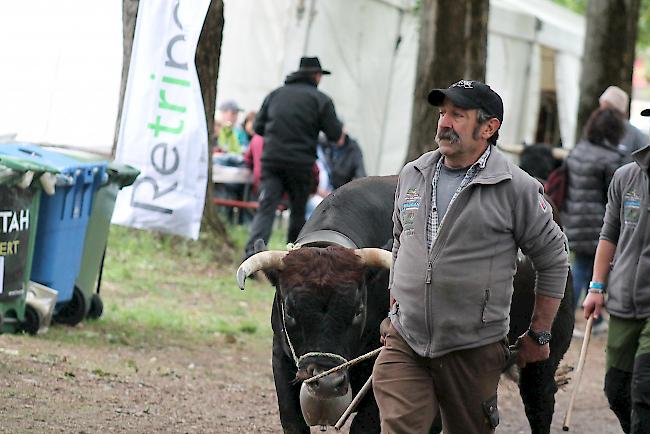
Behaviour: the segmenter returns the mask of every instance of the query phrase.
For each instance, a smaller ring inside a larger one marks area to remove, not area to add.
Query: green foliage
[[[637,47],[646,49],[650,48],[650,0],[642,0],[639,21],[639,30],[637,40]]]
[[[554,2],[563,6],[579,14],[584,15],[586,12],[587,0],[553,0]]]
[[[143,347],[185,346],[243,341],[250,343],[267,343],[272,334],[269,318],[274,292],[266,281],[248,280],[245,291],[241,291],[236,285],[235,274],[248,232],[245,226],[231,226],[227,231],[236,244],[234,249],[227,248],[219,240],[201,239],[194,241],[112,225],[104,267],[101,296],[104,302],[104,314],[98,321],[87,321],[74,328],[55,326],[42,338],[88,345],[110,344]],[[285,247],[286,230],[275,230],[270,244],[271,248],[281,249]]]
[[[638,48],[645,49],[650,48],[650,0],[642,0],[641,2],[638,27],[637,46]],[[585,15],[587,6],[587,0],[552,0],[556,3],[566,7],[571,10],[582,15]]]

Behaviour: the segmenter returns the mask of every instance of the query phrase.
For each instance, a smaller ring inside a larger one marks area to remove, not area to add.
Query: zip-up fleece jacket
[[[608,193],[608,202],[600,239],[611,241],[617,245],[612,268],[608,280],[608,290],[607,308],[610,313],[621,318],[636,318],[641,319],[650,317],[650,189],[648,172],[650,164],[650,146],[647,146],[632,154],[633,161],[615,171]]]
[[[389,286],[395,301],[390,313],[392,324],[415,352],[424,357],[438,357],[450,352],[494,343],[506,337],[509,327],[509,315],[518,248],[531,259],[537,272],[535,293],[557,298],[563,298],[568,270],[568,259],[566,239],[559,226],[553,221],[551,208],[544,198],[542,185],[493,148],[485,166],[448,207],[430,252],[427,248],[426,234],[427,220],[432,209],[432,180],[437,161],[442,157],[439,151],[433,151],[406,165],[400,174],[395,198],[393,260]]]

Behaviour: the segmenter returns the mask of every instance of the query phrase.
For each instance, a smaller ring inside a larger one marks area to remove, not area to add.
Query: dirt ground
[[[26,336],[2,335],[0,339],[0,432],[15,433],[29,432],[100,433],[118,432],[231,433],[281,433],[270,363],[270,345],[250,345],[245,342],[231,343],[216,338],[213,345],[187,348],[86,347]],[[622,433],[602,394],[605,336],[593,337],[589,350],[588,362],[572,418],[571,433]],[[497,433],[525,433],[529,431],[516,385],[504,379],[499,391],[501,422]],[[552,432],[560,432],[571,390],[571,385],[558,393]],[[570,365],[577,364],[581,341],[574,340],[564,362]]]

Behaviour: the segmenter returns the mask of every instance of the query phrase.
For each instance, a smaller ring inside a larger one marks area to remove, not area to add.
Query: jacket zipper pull
[[[484,300],[482,308],[482,317],[481,319],[484,324],[487,322],[486,317],[486,309],[489,301],[490,295],[490,290],[486,288],[485,293]]]
[[[425,283],[428,284],[432,283],[431,282],[431,278],[432,266],[431,262],[428,262],[427,267],[426,279]]]

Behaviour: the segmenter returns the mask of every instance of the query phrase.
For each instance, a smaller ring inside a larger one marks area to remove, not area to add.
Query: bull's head
[[[296,362],[296,381],[304,380],[340,364],[356,355],[361,345],[360,339],[364,331],[367,312],[367,292],[365,278],[367,267],[391,268],[392,252],[377,248],[351,249],[330,246],[325,248],[305,247],[289,251],[264,251],[254,255],[241,264],[237,273],[238,284],[242,290],[247,276],[261,270],[265,271],[276,287],[277,316],[281,322],[282,336],[278,336],[284,343],[285,352]],[[324,401],[349,394],[349,380],[347,371],[342,370],[307,384],[309,395]],[[323,422],[323,412],[318,408],[311,408],[312,414],[321,414],[312,420],[306,420],[310,425]],[[314,407],[321,407],[318,400]],[[307,417],[303,402],[303,414]]]

